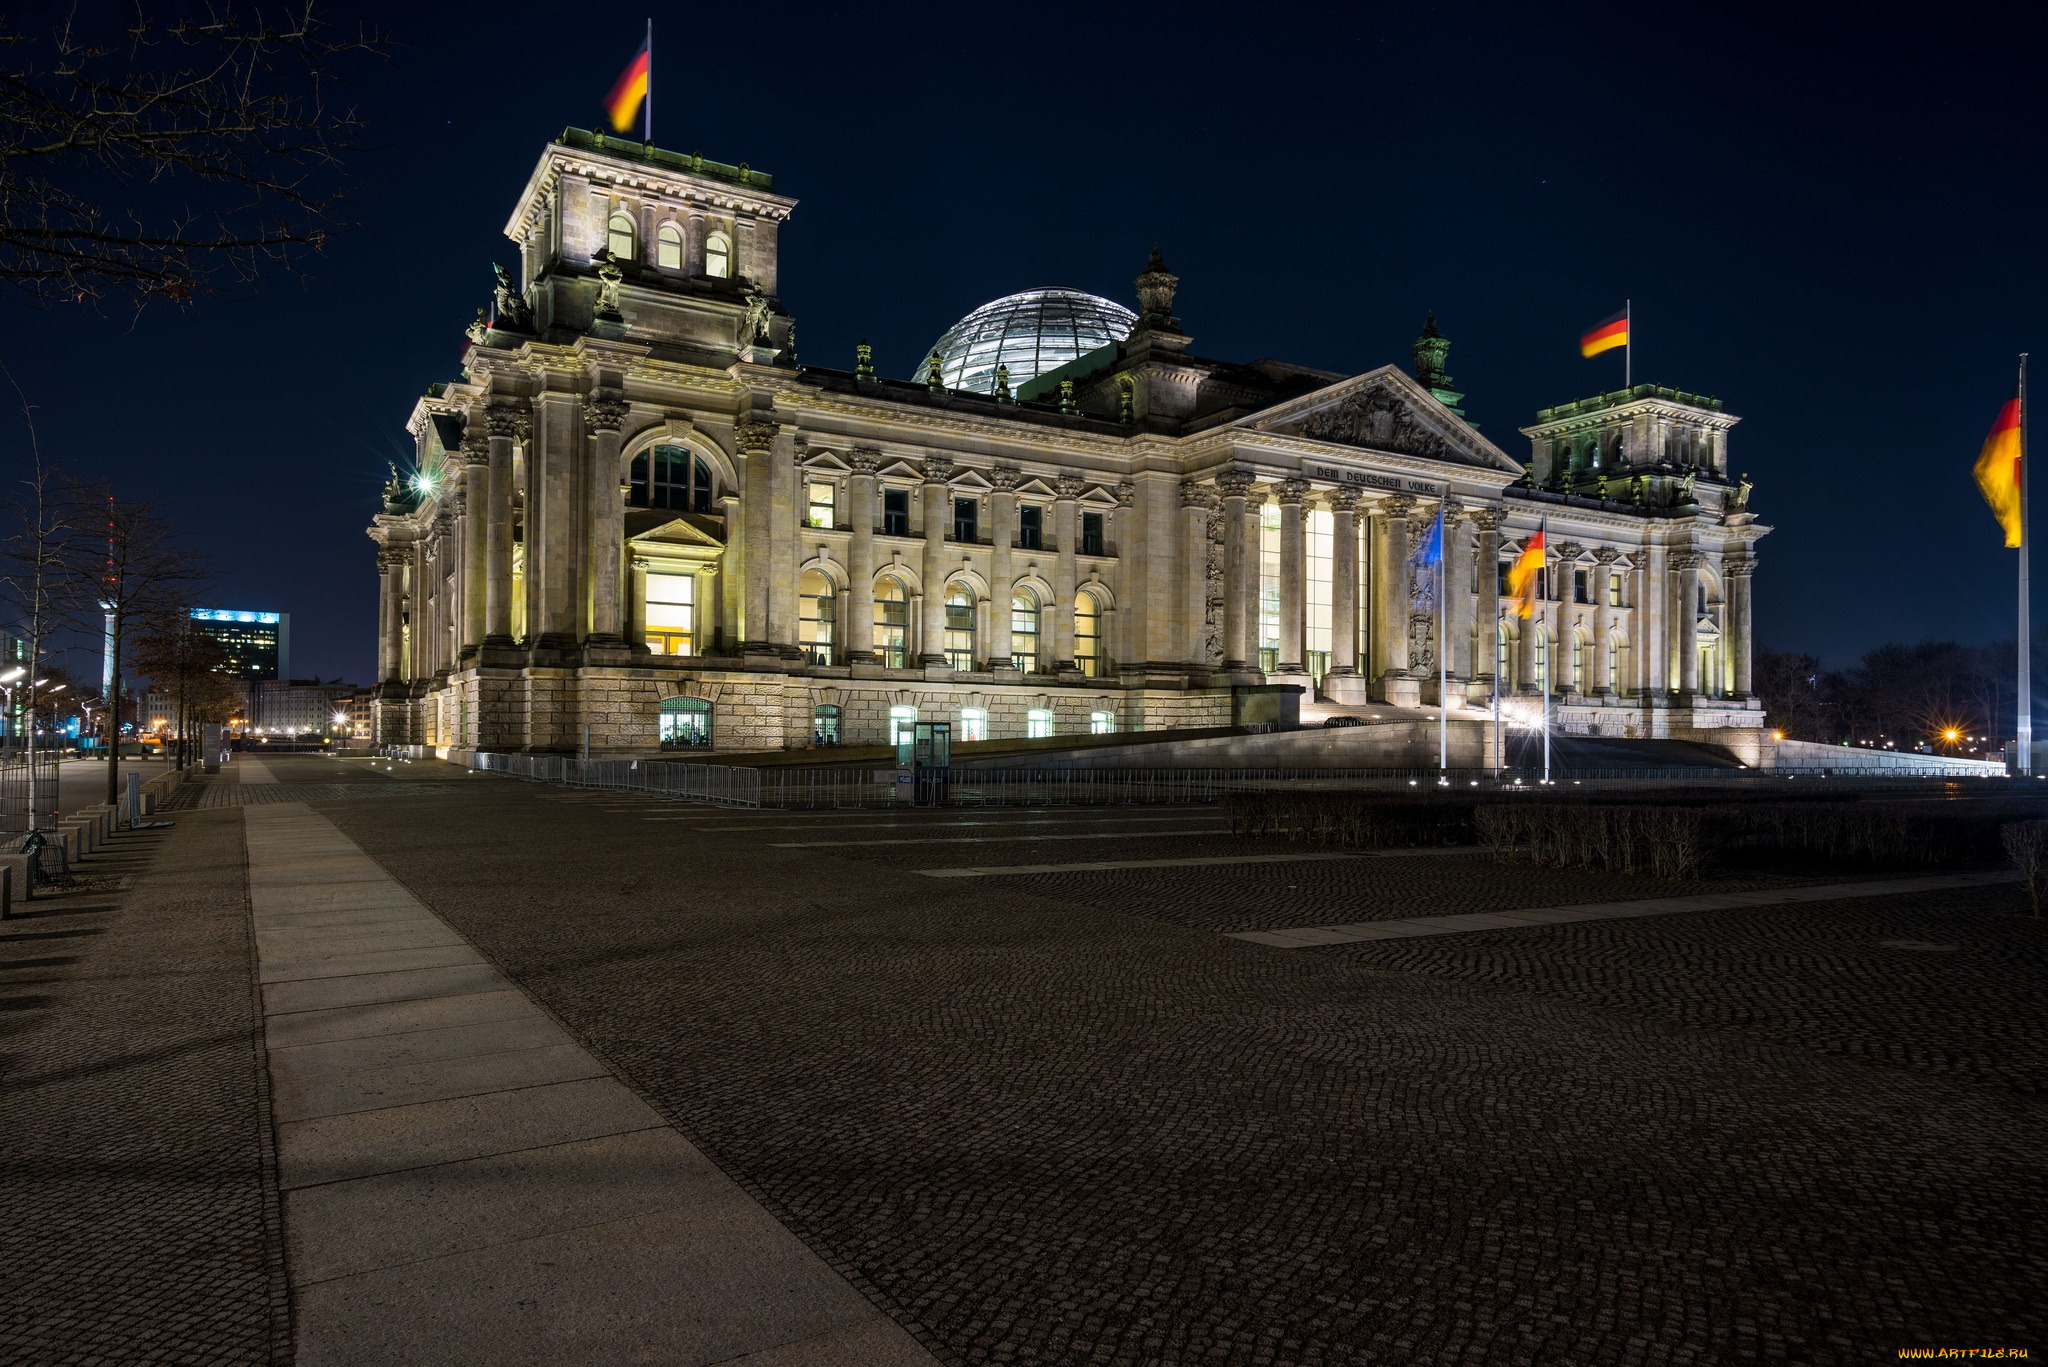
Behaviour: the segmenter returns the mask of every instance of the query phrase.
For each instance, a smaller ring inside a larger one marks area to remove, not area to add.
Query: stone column
[[[743,418],[735,426],[735,434],[745,472],[743,562],[745,585],[742,631],[744,652],[750,655],[775,653],[769,633],[769,609],[772,562],[770,551],[770,516],[773,500],[772,445],[780,424]]]
[[[857,449],[849,456],[849,518],[851,528],[848,557],[849,600],[841,627],[845,663],[870,663],[873,659],[873,617],[874,540],[879,452],[871,449]]]
[[[1054,534],[1057,538],[1054,617],[1054,673],[1070,673],[1078,669],[1073,660],[1074,621],[1073,613],[1077,582],[1076,554],[1078,546],[1077,500],[1082,487],[1081,478],[1063,474],[1056,481]]]
[[[685,240],[685,257],[684,266],[686,275],[693,277],[704,275],[704,250],[707,231],[704,217],[701,212],[688,213]]]
[[[947,663],[944,651],[944,603],[947,566],[945,561],[946,535],[950,527],[949,484],[953,468],[950,459],[934,457],[925,461],[923,487],[924,547],[922,567],[923,589],[923,609],[919,625],[921,645],[919,664],[925,668],[942,667]]]
[[[1360,495],[1356,488],[1341,486],[1330,493],[1333,512],[1331,661],[1328,678],[1349,678],[1357,675],[1357,549],[1356,510]]]
[[[377,559],[380,578],[380,593],[379,682],[395,683],[400,681],[403,614],[403,580],[405,556],[398,548],[387,548],[380,551]]]
[[[1547,598],[1539,597],[1536,601],[1535,610],[1530,617],[1521,621],[1521,648],[1517,665],[1517,692],[1540,694],[1543,686],[1542,670],[1539,666],[1537,638],[1546,628],[1548,607]],[[1547,595],[1549,578],[1547,570],[1539,586]],[[1526,534],[1524,538],[1535,535],[1533,531]]]
[[[1208,524],[1213,498],[1212,488],[1195,481],[1181,481],[1179,490],[1182,519],[1180,637],[1185,645],[1181,657],[1204,672],[1210,667],[1205,648],[1208,599]]]
[[[773,485],[769,527],[769,638],[785,658],[797,658],[798,609],[797,604],[800,512],[807,498],[803,473],[798,466],[795,430],[785,427],[775,436],[770,453]]]
[[[620,431],[629,410],[622,390],[602,386],[594,390],[585,404],[586,420],[594,430],[594,457],[587,477],[585,522],[589,539],[588,560],[591,576],[589,639],[593,644],[616,647],[624,642],[620,619],[621,559],[623,548],[624,505],[620,485]]]
[[[1473,607],[1475,643],[1484,658],[1474,657],[1472,678],[1474,685],[1485,683],[1485,696],[1490,699],[1498,666],[1499,640],[1499,509],[1475,510],[1471,515],[1476,534]],[[1476,701],[1476,687],[1468,692],[1468,699]]]
[[[1668,636],[1671,589],[1666,573],[1668,554],[1665,546],[1653,544],[1643,547],[1638,559],[1635,628],[1631,640],[1639,659],[1638,670],[1645,704],[1664,697],[1667,691],[1672,649]]]
[[[1261,544],[1263,513],[1270,491],[1264,488],[1247,492],[1245,509],[1245,524],[1247,570],[1244,603],[1248,669],[1263,670],[1262,613],[1262,571]]]
[[[1225,670],[1238,671],[1246,669],[1255,656],[1248,648],[1248,604],[1257,584],[1247,590],[1248,537],[1246,496],[1255,479],[1249,471],[1229,468],[1218,476],[1217,483],[1222,492],[1225,567],[1223,652]]]
[[[1752,624],[1752,608],[1751,591],[1754,561],[1749,555],[1730,555],[1723,561],[1728,591],[1728,623],[1724,638],[1732,657],[1734,680],[1733,693],[1738,700],[1753,697]]]
[[[482,420],[488,434],[487,492],[483,501],[486,546],[484,633],[486,645],[501,647],[512,645],[512,529],[513,440],[520,416],[516,409],[500,405],[484,409]]]
[[[992,668],[1009,668],[1012,657],[1012,599],[1014,588],[1013,544],[1017,526],[1015,489],[1022,480],[1021,471],[1014,467],[997,466],[990,471],[991,542],[990,609],[988,619],[987,653]]]
[[[1574,620],[1573,578],[1583,546],[1572,541],[1558,544],[1549,586],[1550,596],[1556,603],[1553,620],[1555,625],[1555,652],[1550,661],[1552,691],[1583,695],[1589,691],[1573,666],[1571,638]]]
[[[1620,552],[1610,547],[1598,547],[1593,551],[1598,564],[1594,573],[1597,581],[1593,586],[1594,610],[1594,656],[1593,675],[1596,691],[1603,696],[1611,696],[1621,691],[1620,682],[1613,677],[1609,662],[1610,641],[1613,625],[1610,582],[1613,564]]]
[[[1676,588],[1676,613],[1679,691],[1691,702],[1701,690],[1698,654],[1697,607],[1700,579],[1699,570],[1701,558],[1696,552],[1681,552],[1672,559]]]
[[[1118,507],[1110,530],[1120,552],[1111,583],[1122,602],[1124,593],[1141,593],[1145,575],[1136,552],[1145,542],[1145,528],[1136,507],[1139,490],[1133,481],[1121,481],[1111,489]],[[1103,646],[1113,671],[1120,675],[1126,661],[1144,662],[1147,652],[1143,634],[1148,614],[1133,607],[1121,612],[1107,607],[1101,626]]]
[[[744,500],[734,491],[729,489],[718,496],[726,537],[725,549],[719,560],[719,609],[718,628],[719,654],[738,657],[742,651],[742,628],[746,590],[746,517]]]
[[[1473,674],[1474,599],[1471,580],[1474,566],[1468,550],[1467,511],[1458,505],[1449,505],[1445,511],[1443,585],[1444,602],[1441,606],[1441,633],[1445,638],[1439,647],[1448,652],[1446,666],[1453,699],[1460,695],[1462,686]]]
[[[1408,517],[1417,500],[1401,494],[1383,501],[1378,511],[1379,539],[1373,624],[1377,638],[1375,653],[1384,661],[1382,679],[1400,681],[1409,679],[1409,621],[1411,610],[1408,579]],[[1391,703],[1398,689],[1383,688],[1381,698]]]
[[[1306,594],[1305,536],[1303,503],[1310,487],[1307,480],[1287,479],[1277,487],[1281,513],[1280,542],[1280,597],[1279,660],[1276,674],[1300,674],[1305,672],[1304,646]]]

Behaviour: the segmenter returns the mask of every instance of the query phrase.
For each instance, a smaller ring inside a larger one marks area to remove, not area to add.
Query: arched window
[[[970,671],[974,664],[975,601],[972,590],[965,584],[956,581],[946,586],[944,648],[949,667],[957,671]]]
[[[631,464],[629,480],[631,506],[708,513],[713,511],[713,482],[709,464],[681,447],[662,446],[636,456]]]
[[[706,700],[693,698],[672,698],[661,702],[658,718],[659,747],[664,750],[696,748],[708,748],[711,744],[711,706]]]
[[[1610,633],[1607,643],[1607,667],[1606,692],[1617,693],[1622,691],[1621,654],[1620,638]]]
[[[608,251],[617,260],[633,260],[635,256],[635,233],[633,221],[630,215],[624,212],[615,212],[610,216],[608,228]]]
[[[1115,732],[1115,715],[1113,711],[1093,711],[1090,715],[1090,734],[1111,734]]]
[[[726,278],[731,275],[732,267],[731,240],[722,232],[712,232],[707,236],[705,244],[705,274],[715,278]]]
[[[1035,595],[1030,589],[1019,589],[1013,597],[1011,630],[1012,640],[1011,666],[1025,673],[1038,672],[1038,646],[1039,606]]]
[[[836,603],[836,590],[831,580],[820,571],[812,570],[804,573],[800,580],[799,591],[800,603],[799,644],[813,665],[831,666],[834,662]]]
[[[656,263],[662,269],[680,269],[683,264],[683,237],[680,229],[672,223],[665,223],[658,229]]]
[[[884,576],[876,581],[874,593],[874,645],[883,667],[905,669],[909,605],[903,586],[894,576]]]
[[[821,704],[814,707],[813,744],[817,746],[835,746],[841,744],[841,711],[837,705]]]
[[[694,654],[694,577],[686,574],[673,574],[650,571],[646,575],[645,640],[651,652],[658,655],[683,656]]]
[[[1054,735],[1054,713],[1047,709],[1030,709],[1027,714],[1027,738],[1046,738]]]
[[[1074,626],[1075,632],[1074,655],[1077,666],[1085,676],[1094,677],[1100,673],[1103,662],[1100,647],[1100,605],[1093,594],[1084,590],[1077,594],[1074,612]]]
[[[988,719],[986,708],[964,707],[960,714],[960,740],[964,742],[975,742],[987,740]]]
[[[1575,632],[1572,641],[1571,676],[1568,682],[1568,690],[1582,694],[1590,691],[1587,686],[1586,663],[1586,643],[1584,637]]]

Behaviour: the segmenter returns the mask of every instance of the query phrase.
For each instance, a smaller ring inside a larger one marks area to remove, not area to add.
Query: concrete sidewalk
[[[299,1363],[745,1363],[752,1367],[931,1364],[927,1352],[757,1204],[331,823],[298,802],[244,809]]]

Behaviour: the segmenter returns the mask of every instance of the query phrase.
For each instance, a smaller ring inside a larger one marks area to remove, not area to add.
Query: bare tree
[[[230,284],[249,285],[264,268],[291,269],[341,224],[337,203],[347,183],[346,155],[361,148],[366,127],[353,108],[328,103],[339,70],[359,59],[387,57],[389,45],[373,33],[331,37],[309,0],[237,12],[232,3],[197,0],[175,18],[138,2],[132,23],[95,33],[68,11],[56,30],[39,38],[0,21],[0,278],[47,303],[187,301]]]
[[[28,831],[36,830],[40,782],[35,760],[35,719],[38,703],[37,694],[51,637],[64,625],[64,596],[70,588],[68,569],[73,523],[54,472],[43,461],[32,406],[10,373],[0,366],[19,402],[27,433],[30,458],[28,477],[20,481],[24,494],[9,505],[14,526],[0,547],[0,583],[22,635],[26,651],[24,674],[15,688],[21,695],[20,715],[26,720],[29,798]]]
[[[134,668],[150,680],[153,690],[171,695],[176,707],[175,728],[176,768],[184,769],[189,751],[188,738],[194,723],[226,721],[232,714],[237,700],[232,680],[224,672],[230,663],[228,653],[212,635],[194,629],[189,611],[180,611],[174,621],[138,641]]]
[[[108,680],[105,690],[110,732],[107,772],[107,803],[117,806],[123,651],[130,638],[175,626],[195,588],[208,578],[198,554],[176,542],[170,527],[148,503],[121,498],[104,485],[74,489],[78,534],[69,542],[66,568],[76,593],[79,626],[103,632]]]

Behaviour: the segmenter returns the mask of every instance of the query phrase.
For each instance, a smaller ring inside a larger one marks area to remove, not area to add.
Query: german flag
[[[621,133],[629,132],[648,91],[651,56],[651,39],[645,40],[634,58],[617,80],[606,100],[610,121],[615,131]]]
[[[1540,526],[1530,537],[1508,571],[1508,584],[1511,595],[1517,599],[1516,616],[1526,620],[1534,615],[1538,574],[1544,564],[1546,529]]]
[[[2008,549],[2022,546],[2021,484],[2021,404],[2017,397],[2003,406],[1975,464],[1973,472],[1980,491],[2005,533],[2005,544]]]
[[[1583,357],[1588,358],[1618,347],[1626,347],[1629,343],[1629,311],[1624,309],[1583,334],[1580,343]]]

